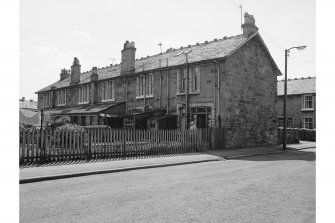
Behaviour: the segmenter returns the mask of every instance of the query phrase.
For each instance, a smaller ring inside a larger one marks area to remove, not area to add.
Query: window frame
[[[113,80],[106,80],[108,81],[103,81],[101,85],[101,100],[102,102],[115,101],[115,81]]]
[[[45,92],[47,93],[43,93],[42,98],[42,108],[45,108],[50,107],[50,103],[51,97],[50,92]]]
[[[87,83],[86,85],[81,85],[79,88],[78,100],[78,104],[88,104],[89,102],[90,87]],[[84,89],[86,90],[83,90]],[[84,100],[85,99],[87,100]]]
[[[56,102],[57,106],[65,106],[66,104],[66,89],[58,89],[56,95],[57,93],[57,98]]]
[[[314,106],[314,98],[315,98],[313,94],[305,94],[307,95],[303,95],[302,98],[302,111],[313,111],[315,109]],[[311,107],[306,107],[306,105],[307,101],[311,102]],[[309,97],[311,97],[311,100],[305,100]]]
[[[154,77],[153,73],[148,73],[150,74],[145,74],[137,76],[136,79],[136,99],[150,98],[153,98],[154,96],[154,92],[153,94],[154,88]]]
[[[303,116],[302,119],[302,127],[306,129],[314,129],[315,128],[314,125],[314,117],[312,116]],[[306,123],[307,123],[311,124],[312,128],[306,128]],[[306,122],[306,119],[311,119],[311,122]]]

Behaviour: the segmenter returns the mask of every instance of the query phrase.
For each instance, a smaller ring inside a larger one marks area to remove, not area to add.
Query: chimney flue
[[[134,72],[135,68],[135,55],[136,51],[135,44],[134,42],[130,42],[127,40],[124,44],[123,50],[121,52],[122,55],[121,60],[121,75],[128,74]]]

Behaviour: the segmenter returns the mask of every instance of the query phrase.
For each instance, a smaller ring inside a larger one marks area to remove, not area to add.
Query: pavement
[[[268,146],[215,150],[211,150],[202,152],[185,154],[181,154],[161,156],[143,157],[105,160],[75,161],[73,162],[48,164],[39,166],[20,167],[20,176],[19,183],[21,184],[52,180],[76,177],[125,171],[172,166],[200,163],[233,159],[270,154],[283,153],[282,147],[280,144],[275,146]],[[298,144],[293,144],[287,145],[287,151],[307,149],[317,147],[315,142],[302,141]]]

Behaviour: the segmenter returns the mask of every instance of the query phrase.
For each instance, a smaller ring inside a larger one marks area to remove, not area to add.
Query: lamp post
[[[185,107],[186,113],[186,118],[185,129],[188,129],[189,125],[188,126],[189,120],[189,99],[188,95],[189,87],[189,75],[188,58],[188,54],[193,50],[188,50],[190,51],[178,53],[176,56],[176,57],[182,55],[183,53],[186,57],[186,90],[185,94],[186,104],[186,109]]]
[[[284,90],[284,115],[283,132],[283,150],[286,150],[287,139],[286,137],[287,119],[287,58],[289,54],[291,49],[303,50],[307,47],[305,46],[298,46],[296,47],[292,47],[288,49],[285,50],[285,73]]]

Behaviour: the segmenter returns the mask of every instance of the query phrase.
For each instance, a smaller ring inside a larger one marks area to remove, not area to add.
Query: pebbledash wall
[[[280,72],[268,51],[256,28],[252,29],[248,26],[244,26],[244,35],[253,37],[227,57],[189,63],[190,70],[197,66],[200,70],[200,90],[189,94],[189,108],[202,107],[210,107],[210,127],[223,127],[225,131],[225,148],[243,147],[259,145],[277,144],[277,114],[276,109],[277,87],[277,76]],[[131,47],[135,47],[132,41],[128,52],[126,42],[122,51],[122,60],[127,62],[123,65],[125,72],[121,71],[119,76],[101,80],[95,77],[100,69],[93,68],[89,83],[90,89],[90,99],[89,104],[97,104],[102,103],[102,82],[113,79],[115,83],[115,102],[126,102],[126,113],[133,109],[139,108],[149,105],[154,109],[166,109],[168,114],[174,114],[178,116],[178,127],[181,128],[182,116],[179,109],[185,106],[185,94],[178,94],[177,72],[185,69],[185,64],[172,67],[168,67],[168,61],[159,61],[163,65],[159,69],[133,73],[134,68],[130,65],[135,62],[135,50]],[[60,88],[52,88],[48,91],[42,90],[38,92],[38,109],[42,108],[43,95],[47,92],[51,92],[50,97],[49,108],[55,108],[57,99],[56,90],[66,89],[66,107],[78,106],[79,88],[82,84],[78,83]],[[153,95],[145,98],[136,98],[137,84],[137,76],[153,74]],[[76,57],[73,66],[72,73],[77,72],[81,75],[79,61]],[[62,70],[61,79],[69,78],[70,74]]]

